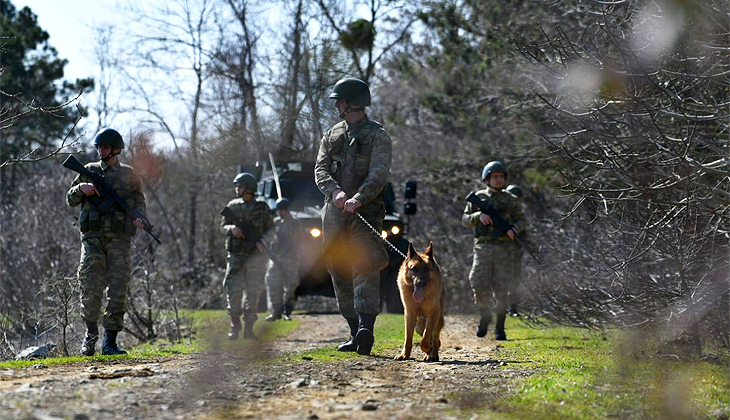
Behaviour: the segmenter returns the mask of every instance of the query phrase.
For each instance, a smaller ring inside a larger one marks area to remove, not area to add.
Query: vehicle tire
[[[397,274],[388,270],[381,272],[381,302],[385,307],[385,312],[392,313],[403,313],[404,310],[397,284]]]

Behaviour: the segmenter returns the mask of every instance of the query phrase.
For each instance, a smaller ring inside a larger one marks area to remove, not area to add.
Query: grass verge
[[[48,358],[40,360],[28,360],[0,362],[0,369],[28,367],[41,364],[47,366],[80,363],[95,363],[108,361],[131,360],[137,360],[141,361],[169,357],[181,354],[197,353],[213,348],[225,350],[231,348],[254,344],[253,340],[242,340],[230,342],[225,339],[229,326],[228,316],[225,311],[215,310],[205,310],[192,313],[194,334],[192,339],[186,339],[178,343],[174,343],[167,340],[157,340],[129,349],[129,355],[105,356],[99,354],[90,357],[78,356]],[[270,341],[287,334],[297,328],[299,324],[295,317],[292,321],[280,321],[269,323],[262,321],[267,314],[259,314],[259,318],[254,327],[255,334],[264,341]]]
[[[508,363],[502,370],[530,369],[535,372],[510,387],[515,391],[497,401],[496,412],[484,413],[487,418],[517,419],[522,418],[557,419],[630,418],[667,418],[678,419],[701,418],[719,418],[718,411],[730,414],[730,367],[699,361],[682,361],[648,357],[647,342],[620,331],[601,333],[566,327],[530,328],[512,318],[506,325],[510,341],[501,343],[498,359],[519,361],[524,363]]]

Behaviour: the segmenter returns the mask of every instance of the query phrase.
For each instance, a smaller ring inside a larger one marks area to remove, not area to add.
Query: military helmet
[[[371,105],[371,97],[368,85],[362,80],[355,78],[342,78],[334,86],[332,91],[329,96],[330,99],[343,99],[351,105],[358,106],[367,106]]]
[[[289,208],[290,202],[287,198],[280,198],[276,200],[274,208],[276,210],[285,210]]]
[[[510,185],[506,187],[506,191],[520,198],[524,198],[524,193],[522,188],[517,185],[513,184]]]
[[[94,143],[96,146],[107,145],[111,145],[113,149],[120,149],[120,150],[124,148],[124,142],[122,137],[120,133],[113,129],[109,128],[106,128],[97,133],[94,139]]]
[[[497,161],[491,161],[485,166],[482,172],[482,180],[486,180],[488,176],[492,173],[497,172],[501,172],[505,174],[505,178],[507,178],[508,173],[506,168],[501,162]]]
[[[234,179],[232,183],[243,186],[245,190],[256,191],[257,189],[257,180],[255,176],[249,173],[239,173]]]

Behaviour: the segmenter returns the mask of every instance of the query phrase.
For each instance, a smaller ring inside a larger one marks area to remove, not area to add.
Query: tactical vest
[[[103,199],[95,195],[84,197],[79,216],[79,224],[80,230],[84,237],[109,236],[116,236],[130,238],[136,234],[136,228],[130,216],[117,204],[112,205],[108,210],[103,212],[97,208],[102,203]],[[86,165],[86,168],[92,172],[99,174],[113,189],[125,199],[129,205],[134,206],[133,198],[124,195],[125,184],[125,173],[128,168],[122,167],[114,173],[114,176],[108,176],[111,170],[103,171],[100,162],[94,162]]]
[[[333,178],[347,195],[351,197],[356,194],[368,176],[375,133],[382,128],[380,124],[369,119],[357,132],[347,134],[347,126],[344,121],[334,126],[329,134],[330,154],[332,161],[331,173]],[[383,190],[372,202],[382,206],[383,201]]]
[[[246,220],[250,223],[257,235],[263,235],[262,219],[267,216],[263,213],[270,211],[267,204],[259,201],[255,202],[251,208],[247,212],[244,208],[243,199],[239,198],[229,202],[228,206],[237,216]],[[238,254],[247,254],[256,249],[256,242],[249,238],[241,239],[230,235],[226,237],[226,250],[231,253]]]
[[[509,211],[509,207],[511,203],[510,196],[502,196],[507,193],[501,192],[493,196],[489,196],[485,190],[476,191],[477,196],[486,204],[493,207],[508,223],[512,224],[515,221],[513,221]],[[502,241],[509,240],[508,235],[503,235],[498,238],[492,236],[496,229],[495,225],[485,225],[479,221],[474,229],[474,237],[478,239],[479,242],[486,241]]]

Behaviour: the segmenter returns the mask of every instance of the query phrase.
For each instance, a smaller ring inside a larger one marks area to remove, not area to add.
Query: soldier
[[[270,248],[275,257],[284,266],[276,266],[273,261],[269,261],[265,279],[269,309],[272,313],[266,317],[266,321],[274,321],[280,319],[291,320],[291,315],[294,305],[296,288],[299,284],[299,259],[298,254],[303,232],[302,224],[290,214],[289,207],[290,201],[285,198],[279,198],[275,204],[275,210],[278,216],[274,220],[275,235]]]
[[[338,347],[338,351],[355,351],[363,355],[369,355],[374,341],[374,322],[380,310],[380,270],[388,265],[388,256],[382,244],[375,239],[371,230],[355,213],[363,217],[377,232],[381,232],[384,217],[383,196],[391,162],[392,141],[380,124],[369,119],[364,108],[372,103],[367,83],[355,78],[343,78],[336,83],[329,98],[335,99],[335,106],[342,120],[325,133],[321,141],[315,167],[315,180],[325,199],[323,210],[323,233],[328,261],[328,269],[332,278],[339,309],[350,328],[350,339]]]
[[[107,304],[101,320],[105,331],[102,354],[107,355],[127,354],[116,343],[117,335],[123,328],[126,294],[131,275],[130,260],[131,241],[137,229],[144,230],[141,218],[133,220],[117,203],[106,211],[101,211],[98,207],[102,202],[99,191],[87,177],[78,174],[66,195],[67,204],[71,207],[82,206],[78,220],[81,234],[81,255],[78,270],[78,279],[81,290],[81,312],[87,328],[80,354],[87,356],[93,356],[99,333],[97,322],[101,312],[102,297],[106,288]],[[118,156],[124,148],[123,137],[115,130],[106,127],[95,136],[94,142],[101,160],[86,164],[87,169],[101,175],[127,203],[132,209],[145,216],[146,203],[139,176],[133,168],[118,161]]]
[[[514,317],[518,317],[517,305],[519,301],[518,288],[520,287],[522,280],[522,258],[525,250],[518,243],[514,242],[513,265],[513,274],[508,286],[509,302],[509,314]],[[518,198],[519,203],[522,208],[524,196],[523,188],[513,184],[508,186],[505,190]],[[527,239],[524,231],[521,236],[523,240]]]
[[[493,294],[497,301],[497,319],[495,333],[495,340],[507,340],[504,328],[508,301],[507,288],[512,276],[512,264],[514,249],[511,243],[517,233],[523,231],[525,222],[517,198],[503,189],[506,183],[507,171],[504,165],[497,161],[492,161],[485,166],[482,173],[482,179],[487,185],[486,189],[475,192],[477,196],[488,205],[492,206],[513,227],[499,238],[494,238],[491,234],[495,226],[490,216],[481,212],[471,203],[467,203],[462,219],[462,224],[466,227],[474,227],[475,231],[473,265],[469,274],[469,278],[480,314],[480,319],[476,332],[477,337],[484,337],[491,320],[490,300]]]
[[[253,332],[253,326],[258,317],[256,311],[258,307],[258,300],[263,288],[267,259],[260,244],[245,240],[245,234],[234,224],[234,220],[230,220],[223,216],[220,223],[220,230],[226,236],[227,266],[223,284],[227,294],[227,311],[230,317],[231,323],[228,340],[237,340],[242,329],[241,320],[242,313],[244,322],[243,333],[243,339],[257,339]],[[257,180],[251,173],[240,173],[234,179],[235,191],[238,198],[232,200],[226,205],[236,216],[249,222],[259,235],[263,235],[273,227],[273,219],[269,208],[266,203],[255,200],[255,192],[257,188]]]

